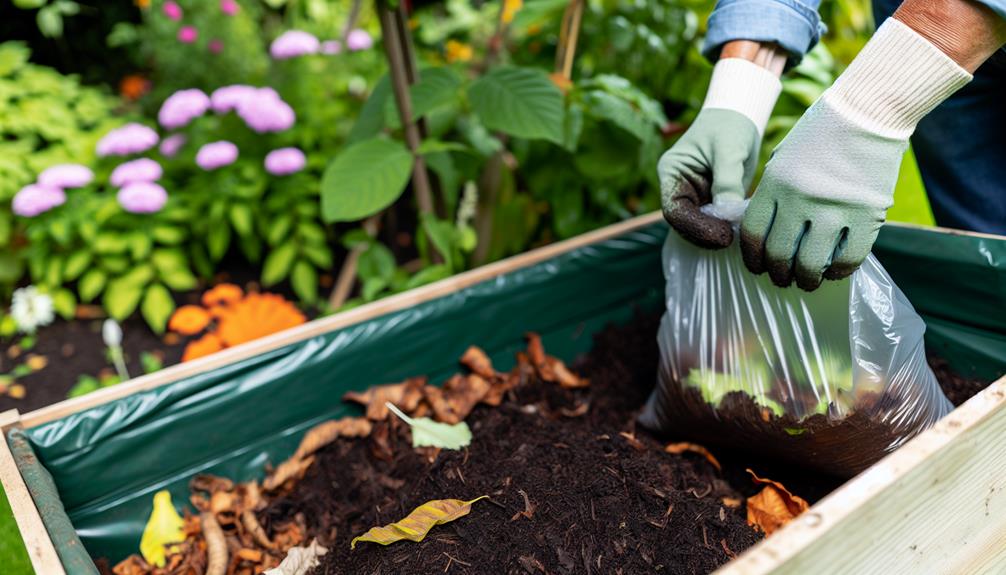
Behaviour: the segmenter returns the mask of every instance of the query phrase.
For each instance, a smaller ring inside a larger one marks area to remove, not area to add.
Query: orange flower
[[[214,333],[208,333],[198,340],[194,340],[188,343],[183,353],[182,362],[193,360],[214,353],[223,349],[223,344],[220,338]]]
[[[512,22],[516,13],[520,10],[523,5],[522,0],[504,0],[501,17],[503,22],[507,24]]]
[[[202,301],[203,305],[209,308],[219,305],[229,304],[240,300],[243,296],[243,290],[237,285],[230,283],[222,283],[205,292],[202,296]]]
[[[178,308],[173,314],[168,323],[168,328],[183,335],[193,335],[205,329],[211,319],[210,314],[204,309],[198,306],[192,305],[186,305]]]
[[[124,77],[120,82],[120,93],[126,100],[135,101],[150,91],[150,81],[140,75],[132,74]]]
[[[267,293],[252,293],[222,311],[219,315],[217,333],[226,346],[233,346],[278,332],[304,323],[307,319],[294,305],[281,296]]]
[[[473,56],[473,49],[470,45],[451,39],[446,42],[445,49],[445,57],[448,62],[467,62],[471,60]]]

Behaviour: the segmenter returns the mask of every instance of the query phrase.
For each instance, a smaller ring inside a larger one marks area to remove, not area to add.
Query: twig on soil
[[[443,571],[447,572],[453,561],[458,563],[466,566],[471,567],[472,564],[461,560],[456,558],[445,552],[443,553],[449,560],[447,565]]]

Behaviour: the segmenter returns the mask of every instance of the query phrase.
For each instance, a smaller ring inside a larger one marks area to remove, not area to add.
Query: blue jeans
[[[1006,235],[1006,53],[1001,49],[975,72],[973,81],[945,101],[919,123],[911,140],[925,187],[937,224],[946,227]],[[878,23],[891,16],[901,0],[873,0],[874,15]]]

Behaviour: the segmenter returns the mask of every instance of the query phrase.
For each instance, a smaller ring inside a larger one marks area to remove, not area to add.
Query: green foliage
[[[557,143],[563,143],[563,95],[543,72],[532,69],[506,66],[494,68],[471,85],[468,90],[468,96],[472,106],[486,128],[517,137],[532,139],[541,138]]]
[[[352,145],[336,157],[325,171],[322,181],[322,212],[326,222],[351,221],[365,218],[385,208],[399,197],[407,184],[413,165],[412,155],[402,144],[382,138],[373,138]]]

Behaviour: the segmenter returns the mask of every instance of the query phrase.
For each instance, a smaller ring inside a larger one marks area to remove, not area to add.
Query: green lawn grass
[[[910,149],[905,155],[895,191],[893,207],[888,210],[887,219],[891,221],[910,223],[933,226],[935,223],[916,162],[913,154]]]
[[[22,541],[5,493],[0,488],[0,566],[4,575],[32,575],[34,572],[31,566],[29,557]]]

